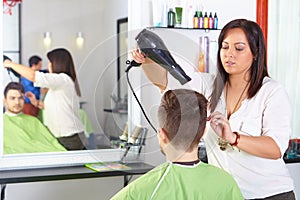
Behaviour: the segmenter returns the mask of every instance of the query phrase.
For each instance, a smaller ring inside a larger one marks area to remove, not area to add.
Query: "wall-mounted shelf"
[[[178,30],[193,30],[197,31],[198,30],[207,32],[212,31],[219,31],[222,29],[209,29],[199,28],[195,28],[179,27],[173,27],[175,28],[165,27],[152,26],[147,28],[152,29],[168,29],[173,30],[171,29]]]

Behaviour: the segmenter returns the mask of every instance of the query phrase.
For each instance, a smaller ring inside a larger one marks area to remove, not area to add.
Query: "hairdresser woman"
[[[197,73],[191,75],[192,80],[185,85],[202,93],[210,100],[209,108],[210,114],[209,118],[211,127],[205,137],[207,153],[209,163],[224,169],[233,175],[239,186],[245,199],[270,199],[295,200],[293,181],[283,160],[284,153],[288,146],[289,138],[291,134],[291,108],[288,96],[283,86],[270,78],[267,71],[265,42],[261,29],[255,22],[243,19],[238,19],[230,22],[223,28],[219,36],[218,43],[217,71],[216,75]],[[144,56],[138,49],[132,52],[133,59],[137,62],[142,63],[143,70],[149,79],[162,90],[168,89],[169,76],[166,71]]]
[[[43,73],[35,71],[30,68],[13,62],[8,60],[4,60],[4,67],[13,69],[24,77],[33,82],[36,87],[43,87],[49,89],[45,98],[44,102],[37,100],[31,92],[27,94],[32,104],[41,109],[43,109],[44,123],[64,147],[69,150],[80,150],[84,149],[84,128],[79,116],[79,101],[80,91],[76,76],[75,68],[71,54],[66,49],[60,48],[48,52],[47,56],[49,60],[48,68],[50,73]]]

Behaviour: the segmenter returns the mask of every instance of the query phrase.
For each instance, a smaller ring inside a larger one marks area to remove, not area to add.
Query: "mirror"
[[[124,19],[128,15],[127,11],[128,1],[121,0],[103,1],[90,0],[84,1],[78,0],[62,1],[58,0],[46,1],[33,0],[22,2],[20,6],[20,16],[17,6],[13,8],[11,16],[7,15],[3,18],[5,23],[14,23],[12,31],[8,29],[4,30],[4,41],[6,41],[6,37],[14,37],[15,42],[11,49],[4,49],[4,53],[14,60],[28,66],[28,58],[33,55],[39,55],[43,60],[43,69],[47,69],[48,63],[46,53],[54,48],[63,47],[67,48],[71,53],[74,60],[80,87],[82,93],[81,102],[82,108],[86,113],[90,120],[94,130],[94,138],[96,142],[96,149],[107,148],[111,148],[109,139],[111,135],[115,136],[120,135],[127,121],[127,113],[118,113],[106,112],[106,109],[113,109],[116,105],[114,98],[122,99],[126,96],[124,84],[117,81],[121,78],[117,74],[118,69],[117,65],[118,61],[117,43],[125,38],[120,38],[117,33],[116,24],[120,25],[120,31],[123,32],[126,27],[118,23],[118,19]],[[43,42],[43,37],[46,32],[51,33],[51,45],[45,46]],[[82,33],[84,40],[83,46],[76,46],[76,35],[80,32]],[[4,69],[3,71],[4,80],[2,83],[3,87],[11,80]],[[119,43],[124,47],[125,43]],[[19,33],[18,28],[20,28],[20,36]],[[18,80],[13,77],[14,81]],[[13,17],[16,21],[12,21]]]

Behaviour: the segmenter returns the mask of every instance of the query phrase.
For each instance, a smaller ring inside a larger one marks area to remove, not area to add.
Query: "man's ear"
[[[6,105],[6,100],[7,99],[3,98],[3,105],[6,106],[7,104]]]
[[[165,142],[169,141],[167,134],[167,132],[162,128],[161,127],[160,136],[159,137]]]

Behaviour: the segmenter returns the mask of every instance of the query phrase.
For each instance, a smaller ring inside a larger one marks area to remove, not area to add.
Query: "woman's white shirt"
[[[257,157],[234,148],[229,147],[226,151],[221,151],[218,145],[218,137],[211,128],[209,128],[204,137],[208,159],[209,163],[219,167],[227,171],[233,175],[246,199],[257,198],[261,198],[272,195],[293,190],[293,181],[283,160],[283,159],[274,160]],[[261,88],[253,98],[244,100],[241,106],[236,112],[232,114],[229,120],[232,131],[236,131],[243,135],[256,136],[268,136],[272,137],[279,147],[282,155],[283,155],[288,146],[289,139],[292,132],[291,124],[292,120],[292,112],[289,98],[283,86],[277,82],[267,77],[265,77]],[[192,80],[182,87],[195,90],[209,98],[212,92],[214,75],[195,72],[190,75]],[[226,104],[223,92],[220,98],[216,110],[222,113],[226,116]],[[171,84],[175,82],[169,78],[170,87],[175,87]],[[209,122],[206,127],[210,127]]]
[[[43,114],[44,123],[49,129],[53,134],[56,138],[71,136],[76,133],[84,131],[84,127],[80,119],[79,110],[79,99],[75,89],[75,85],[73,81],[67,74],[63,73],[58,74],[54,73],[44,73],[36,71],[35,74],[35,81],[34,85],[38,87],[44,87],[49,89],[45,98],[44,103],[45,106]]]

